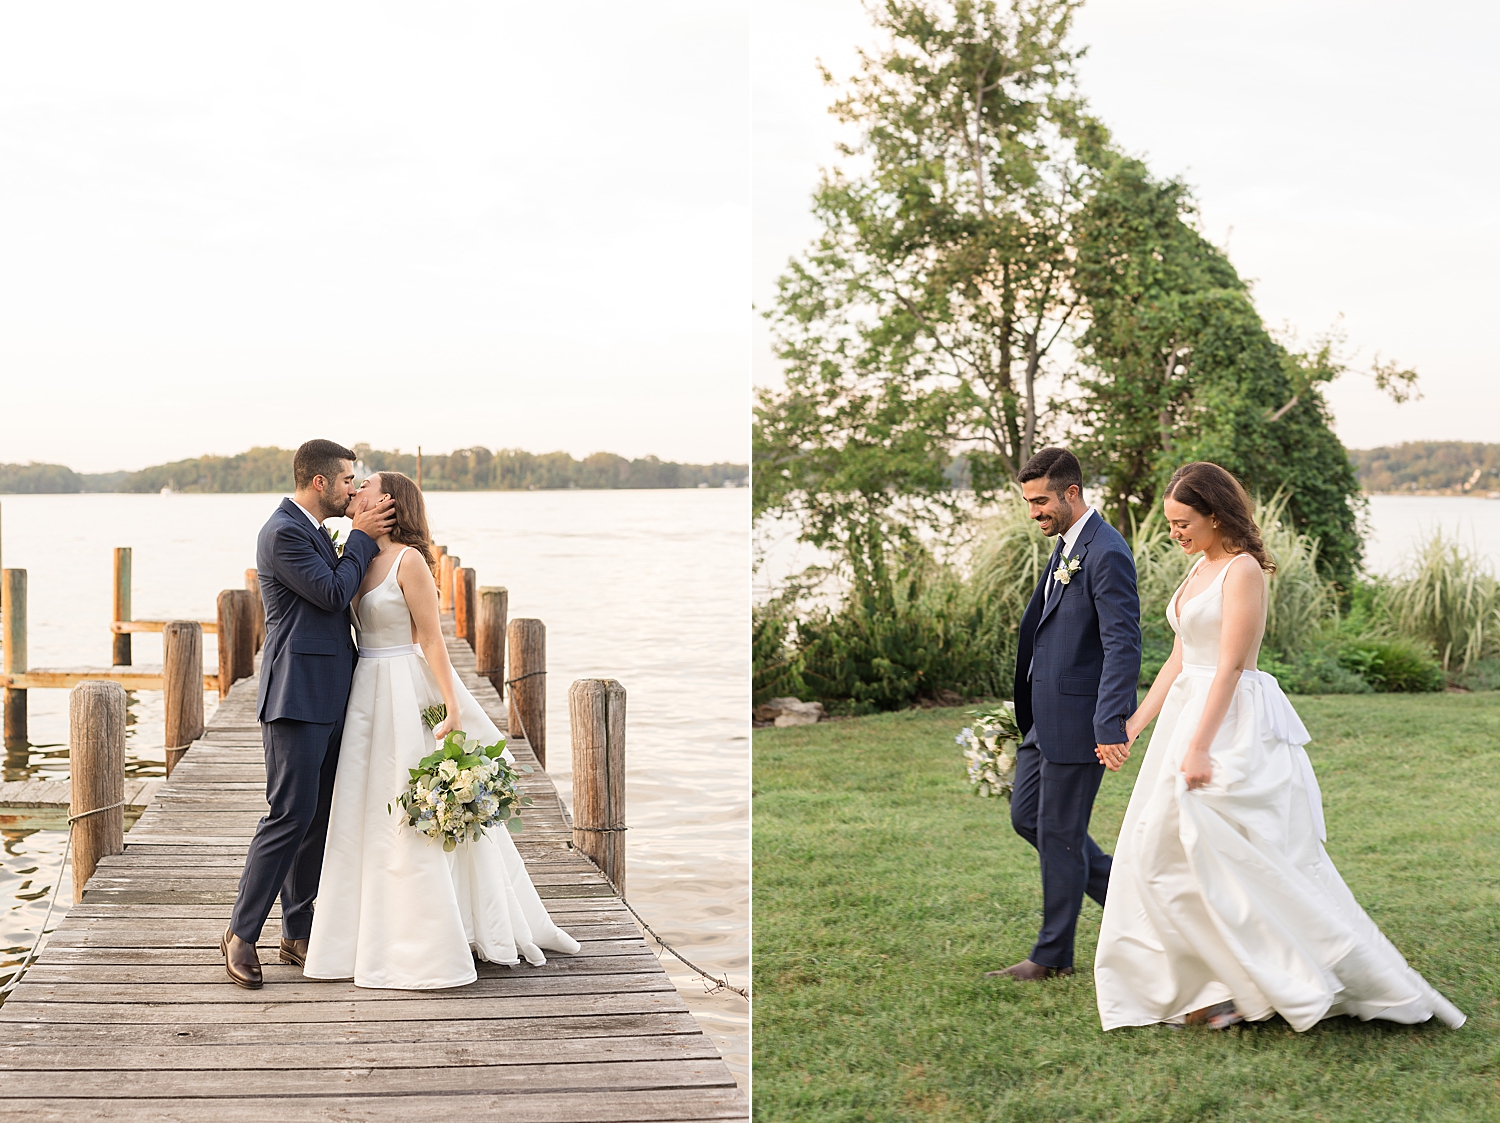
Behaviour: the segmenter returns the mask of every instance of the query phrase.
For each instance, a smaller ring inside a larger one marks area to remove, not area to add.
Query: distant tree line
[[[1367,493],[1424,492],[1484,493],[1500,490],[1500,444],[1447,441],[1443,442],[1407,442],[1395,446],[1348,451],[1361,488]]]
[[[492,450],[479,447],[423,456],[422,483],[427,490],[649,489],[744,486],[748,472],[747,465],[724,463],[701,465],[662,461],[653,456],[631,460],[611,453],[596,453],[578,461],[565,452],[535,454],[519,450]],[[293,450],[259,446],[236,456],[206,456],[149,467],[136,472],[82,474],[60,464],[0,464],[0,493],[158,492],[164,488],[182,492],[217,493],[242,492],[290,492],[293,488]],[[368,471],[394,470],[417,476],[416,454],[373,449],[361,443],[354,448]]]

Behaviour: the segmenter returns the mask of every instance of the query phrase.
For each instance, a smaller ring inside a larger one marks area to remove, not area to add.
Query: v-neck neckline
[[[1240,554],[1236,553],[1229,555],[1227,560],[1205,589],[1184,603],[1181,598],[1182,593],[1198,567],[1202,566],[1204,559],[1195,564],[1194,570],[1190,572],[1174,597],[1174,613],[1179,621],[1183,619],[1183,615],[1187,607],[1195,603],[1212,591],[1215,585],[1219,583],[1229,567]]]

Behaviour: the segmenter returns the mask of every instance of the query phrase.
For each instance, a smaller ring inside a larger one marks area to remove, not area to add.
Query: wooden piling
[[[449,554],[443,554],[439,560],[439,579],[440,611],[452,613],[454,602],[454,572],[459,567],[460,559],[456,556]]]
[[[253,652],[258,654],[264,645],[265,631],[265,615],[257,569],[251,567],[245,571],[246,590],[250,593],[253,606],[252,614],[254,623]]]
[[[573,804],[573,838],[575,847],[594,860],[604,871],[622,897],[625,892],[625,796],[626,691],[620,683],[611,679],[588,679],[575,681],[568,692],[572,748]]]
[[[457,637],[466,640],[472,651],[476,646],[476,624],[477,604],[476,571],[470,567],[464,567],[454,570],[454,601],[455,633]]]
[[[103,856],[123,853],[126,704],[125,690],[116,682],[85,681],[71,689],[69,712],[70,724],[69,749],[71,795],[70,817],[103,808],[98,813],[79,818],[72,825],[73,903],[81,902],[87,882]]]
[[[508,623],[509,700],[508,715],[510,732],[523,737],[529,744],[542,767],[546,767],[546,631],[543,621],[530,618],[517,618]]]
[[[253,594],[247,589],[234,590],[235,629],[234,636],[235,653],[234,664],[234,681],[249,677],[254,673],[255,641],[255,600]]]
[[[477,591],[477,617],[475,627],[475,640],[476,668],[478,673],[488,678],[499,695],[504,696],[506,630],[508,614],[508,590],[503,587],[480,587]]]
[[[192,621],[174,621],[166,625],[163,632],[163,661],[166,771],[169,776],[192,742],[204,734],[203,665],[203,642],[201,625]]]
[[[132,547],[122,547],[114,549],[113,588],[113,620],[118,623],[132,620],[131,594],[132,590]],[[116,630],[113,634],[112,663],[117,666],[128,666],[132,664],[132,638],[130,633]]]
[[[222,590],[217,599],[217,634],[219,693],[221,699],[225,697],[236,680],[235,655],[236,651],[235,632],[236,619],[235,598],[236,590]]]
[[[27,646],[27,571],[23,569],[4,569],[0,574],[0,620],[3,624],[3,670],[6,675],[25,673],[28,669]],[[27,690],[6,687],[4,691],[4,743],[6,750],[28,749]]]

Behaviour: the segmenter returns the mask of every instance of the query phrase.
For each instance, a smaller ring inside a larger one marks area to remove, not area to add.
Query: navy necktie
[[[1059,534],[1059,541],[1048,564],[1045,578],[1046,582],[1044,593],[1044,605],[1049,599],[1056,583],[1053,575],[1061,560],[1064,547],[1063,536]]]

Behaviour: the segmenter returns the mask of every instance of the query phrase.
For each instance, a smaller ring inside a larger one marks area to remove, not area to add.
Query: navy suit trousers
[[[250,845],[231,921],[232,931],[248,943],[255,944],[279,892],[282,905],[281,936],[287,940],[306,939],[310,936],[313,903],[317,894],[343,727],[342,715],[334,724],[282,719],[262,723],[269,813],[260,820]]]
[[[1072,967],[1077,920],[1085,894],[1104,905],[1112,862],[1088,834],[1092,806],[1104,773],[1104,765],[1058,763],[1045,759],[1038,748],[1023,743],[1018,752],[1011,802],[1012,825],[1018,834],[1038,849],[1044,894],[1044,916],[1038,939],[1028,958],[1034,963],[1055,968]]]

